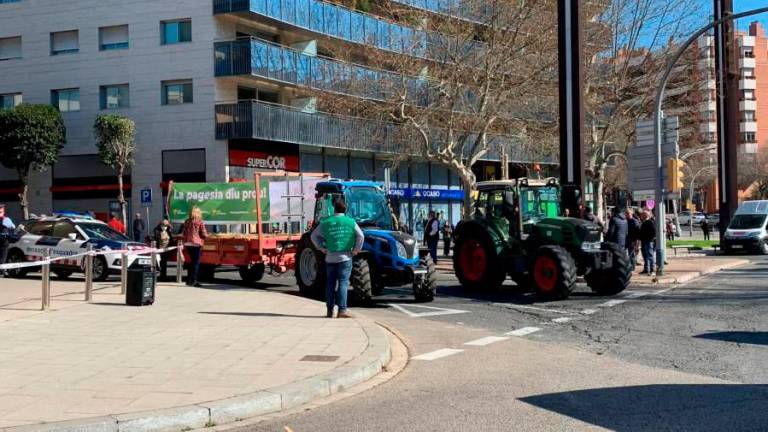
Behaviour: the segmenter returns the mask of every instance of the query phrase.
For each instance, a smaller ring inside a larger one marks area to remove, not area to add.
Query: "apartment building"
[[[178,0],[174,1],[136,0],[129,2],[113,0],[0,0],[0,106],[7,107],[22,103],[51,103],[61,111],[67,128],[67,142],[60,159],[52,169],[32,176],[30,195],[32,213],[48,213],[59,210],[94,211],[101,216],[116,209],[117,182],[114,171],[98,162],[91,129],[95,116],[101,113],[125,114],[136,122],[137,162],[125,180],[133,212],[140,209],[139,189],[152,188],[155,197],[163,197],[169,182],[219,182],[251,179],[255,170],[280,170],[329,173],[338,178],[383,180],[385,168],[403,147],[392,137],[373,132],[366,119],[328,114],[322,108],[330,98],[372,97],[371,88],[349,85],[360,76],[374,82],[386,78],[386,72],[365,66],[365,56],[359,55],[361,65],[332,59],[332,51],[340,49],[364,53],[366,49],[380,49],[398,54],[421,55],[405,51],[398,38],[411,37],[420,30],[339,5],[318,0]],[[392,183],[407,200],[400,215],[412,227],[431,207],[457,222],[463,194],[458,179],[445,168],[414,157],[409,163],[401,163],[391,172]],[[19,186],[14,173],[0,166],[0,200],[13,204]],[[401,4],[442,14],[428,2],[403,0]],[[151,209],[151,223],[162,217],[163,205],[157,201]],[[510,161],[531,162],[511,147]],[[492,154],[484,164],[496,164]]]

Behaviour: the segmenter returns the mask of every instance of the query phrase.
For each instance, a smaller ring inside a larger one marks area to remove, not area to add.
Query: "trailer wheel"
[[[557,246],[542,246],[536,252],[531,273],[533,281],[539,295],[544,298],[551,299],[564,299],[568,297],[572,291],[576,282],[577,274],[577,268],[574,260],[570,253],[564,248]]]
[[[242,281],[248,284],[253,284],[261,280],[264,276],[266,267],[263,263],[259,263],[248,266],[239,266],[238,271]]]
[[[610,252],[612,257],[612,268],[603,270],[595,270],[590,272],[585,275],[585,280],[592,291],[602,295],[614,295],[623,291],[629,284],[632,273],[632,266],[624,250],[617,244],[605,242],[601,245],[601,249]]]
[[[433,302],[437,288],[437,277],[435,264],[430,257],[425,257],[420,260],[421,267],[427,267],[427,273],[425,274],[416,276],[413,285],[414,297],[417,302]]]
[[[311,298],[323,298],[326,284],[326,274],[323,254],[315,249],[306,235],[299,244],[296,256],[294,272],[301,295]]]
[[[372,297],[372,286],[373,288],[370,266],[366,258],[361,257],[353,260],[353,266],[350,279],[351,290],[350,291],[350,302],[356,305],[367,305],[371,303]]]

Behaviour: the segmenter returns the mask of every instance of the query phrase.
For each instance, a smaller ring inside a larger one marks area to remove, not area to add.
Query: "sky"
[[[758,8],[768,6],[768,0],[734,0],[734,8],[736,13]],[[767,30],[768,28],[768,12],[754,17],[749,17],[745,19],[739,20],[738,24],[740,29],[747,30],[750,23],[756,20],[760,21]],[[712,4],[711,0],[709,3]]]

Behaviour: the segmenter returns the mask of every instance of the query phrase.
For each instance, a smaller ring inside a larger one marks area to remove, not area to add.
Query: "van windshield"
[[[739,214],[734,217],[730,224],[729,229],[754,229],[761,228],[764,224],[767,215],[761,214]]]

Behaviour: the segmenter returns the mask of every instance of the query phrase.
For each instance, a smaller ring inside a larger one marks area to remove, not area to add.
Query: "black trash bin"
[[[139,267],[127,270],[126,295],[126,304],[133,306],[144,306],[153,304],[155,297],[156,274],[150,267]]]

